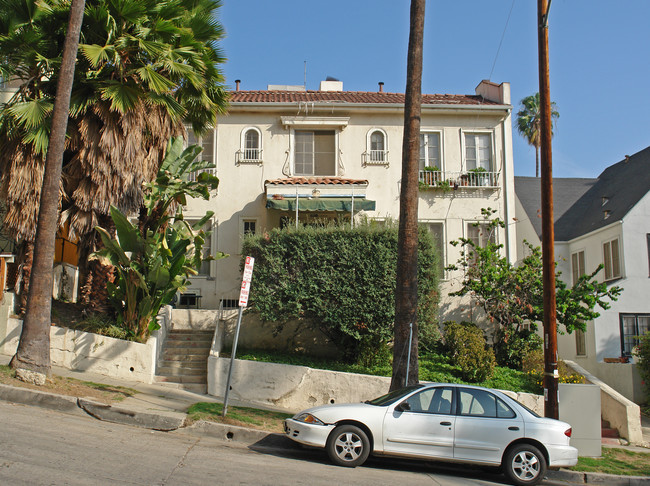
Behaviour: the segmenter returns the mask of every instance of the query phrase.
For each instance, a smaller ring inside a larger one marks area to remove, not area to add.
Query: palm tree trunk
[[[27,305],[27,298],[29,291],[33,262],[34,250],[34,244],[30,241],[26,241],[22,244],[21,255],[22,263],[20,273],[20,284],[18,296],[19,311],[19,315],[24,315]]]
[[[536,178],[539,177],[539,147],[535,146],[536,156]]]
[[[11,367],[17,370],[17,376],[26,381],[43,384],[51,369],[50,360],[50,323],[52,296],[53,266],[56,233],[58,224],[59,190],[71,93],[80,32],[85,4],[85,0],[72,0],[68,29],[65,42],[52,119],[52,128],[47,152],[34,250],[34,261],[25,317],[17,351],[11,361]]]
[[[420,129],[422,64],[425,0],[412,0],[410,15],[410,31],[408,51],[406,95],[405,100],[402,169],[398,246],[397,279],[395,302],[395,319],[393,361],[393,371],[390,389],[395,390],[406,384],[418,383],[417,295],[418,204],[419,133]],[[410,350],[410,360],[407,377],[407,364],[409,353],[409,337],[411,333],[413,337]]]

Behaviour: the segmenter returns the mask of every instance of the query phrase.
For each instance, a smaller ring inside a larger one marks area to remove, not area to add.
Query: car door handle
[[[453,423],[446,421],[442,421],[444,422],[440,422],[440,425],[445,426],[451,426],[452,424]]]
[[[519,431],[519,427],[515,426],[510,426],[512,427],[508,427],[508,430],[513,431]]]

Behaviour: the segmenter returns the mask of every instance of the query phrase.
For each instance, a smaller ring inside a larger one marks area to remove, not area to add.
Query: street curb
[[[243,442],[250,445],[263,440],[272,435],[281,435],[260,430],[237,426],[206,421],[201,420],[183,428],[183,432],[189,433],[194,435],[207,436],[227,441]]]
[[[636,476],[625,476],[575,471],[561,469],[559,470],[549,470],[547,473],[547,478],[558,481],[563,481],[575,484],[594,484],[606,486],[641,486],[650,485],[650,477]]]
[[[137,412],[105,404],[82,398],[78,398],[78,406],[94,418],[104,421],[128,425],[132,425],[149,429],[163,431],[172,431],[183,427],[185,420],[185,415],[181,418],[158,414]]]
[[[25,388],[13,387],[9,385],[0,384],[0,399],[9,402],[42,407],[52,410],[79,415],[87,415],[79,407],[77,403],[78,399],[75,397],[71,397]]]

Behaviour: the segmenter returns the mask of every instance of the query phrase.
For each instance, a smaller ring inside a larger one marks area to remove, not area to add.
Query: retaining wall
[[[314,369],[308,367],[240,360],[235,359],[234,363],[229,398],[294,412],[318,405],[336,403],[353,403],[375,398],[388,392],[391,378]],[[208,360],[208,394],[223,398],[231,359],[211,355]],[[543,397],[524,393],[504,392],[539,413],[543,414]]]

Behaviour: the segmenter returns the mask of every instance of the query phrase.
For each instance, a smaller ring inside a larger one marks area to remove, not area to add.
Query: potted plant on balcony
[[[443,192],[447,192],[451,190],[453,186],[453,182],[450,180],[440,180],[436,183],[436,187],[443,190]]]
[[[423,182],[429,185],[435,185],[436,182],[440,181],[441,177],[441,173],[440,169],[436,166],[428,166],[423,168]]]
[[[490,175],[485,168],[481,167],[476,167],[478,168],[468,170],[471,185],[484,187],[490,185]]]

